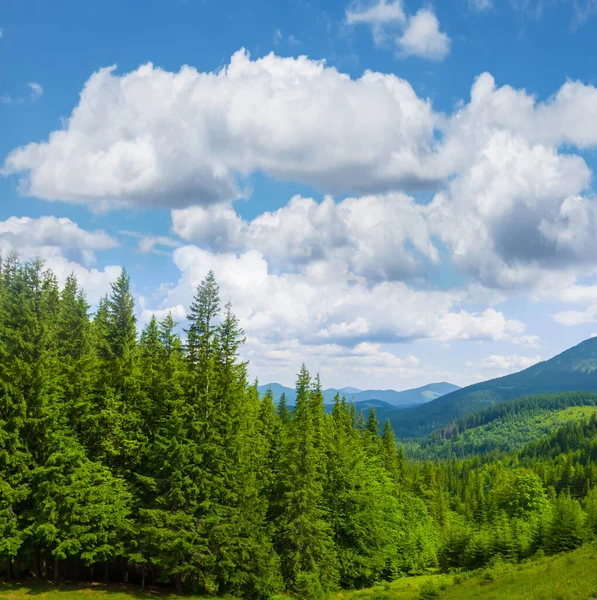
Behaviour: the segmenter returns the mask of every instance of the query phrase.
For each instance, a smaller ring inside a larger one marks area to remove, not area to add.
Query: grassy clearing
[[[404,578],[392,583],[354,592],[343,591],[331,595],[330,600],[502,600],[597,600],[597,546],[592,544],[570,553],[553,557],[547,557],[518,565],[500,565],[477,572],[452,575],[433,575]],[[180,597],[153,590],[142,593],[133,586],[105,586],[100,584],[56,585],[41,583],[24,582],[0,585],[0,600],[174,600]],[[209,600],[205,597],[185,596],[186,600]]]
[[[406,578],[390,584],[356,592],[340,592],[333,596],[334,600],[431,600],[435,598],[449,600],[597,600],[597,546],[590,545],[568,554],[545,558],[519,565],[504,565],[469,574],[453,575],[436,575]]]

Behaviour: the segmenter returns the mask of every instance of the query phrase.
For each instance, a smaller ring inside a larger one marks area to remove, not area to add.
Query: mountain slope
[[[597,391],[597,338],[591,338],[548,360],[539,363],[519,372],[466,387],[440,397],[424,405],[400,411],[399,415],[393,414],[389,416],[396,431],[399,436],[408,437],[423,435],[448,424],[463,416],[515,398],[528,395],[568,391]]]
[[[417,388],[400,391],[392,390],[360,390],[348,387],[340,389],[330,388],[323,391],[324,399],[327,404],[331,404],[337,393],[346,396],[348,400],[358,405],[375,400],[381,401],[390,407],[401,408],[423,404],[431,401],[453,391],[461,389],[457,386],[444,382],[430,384]],[[260,394],[264,394],[268,389],[272,389],[275,401],[278,401],[282,393],[285,393],[289,404],[294,404],[295,398],[295,390],[277,383],[257,386]]]
[[[479,412],[460,418],[456,422],[434,432],[424,439],[405,441],[404,445],[407,456],[418,459],[433,460],[453,457],[462,458],[493,453],[513,453],[533,441],[570,422],[583,421],[597,412],[597,393],[580,391],[530,396],[499,404]]]

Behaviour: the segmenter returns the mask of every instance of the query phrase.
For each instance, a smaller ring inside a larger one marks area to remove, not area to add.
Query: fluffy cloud
[[[345,269],[354,274],[366,276],[368,280],[403,279],[421,274],[423,266],[422,256],[437,265],[440,255],[431,240],[424,207],[416,204],[412,198],[402,194],[396,193],[383,196],[369,196],[358,198],[349,198],[337,203],[329,196],[319,204],[312,199],[296,196],[285,206],[273,212],[266,212],[249,222],[242,220],[231,207],[225,206],[207,209],[199,207],[173,211],[172,215],[174,231],[185,240],[198,242],[203,246],[221,252],[255,250],[261,252],[273,267],[287,269],[317,261],[327,260],[345,265]]]
[[[354,5],[346,11],[346,22],[349,26],[364,24],[370,26],[376,45],[381,46],[390,36],[390,31],[398,28],[399,35],[394,39],[403,56],[413,56],[433,60],[441,60],[449,54],[451,42],[447,34],[440,31],[440,24],[434,12],[428,8],[421,9],[414,15],[407,17],[404,11],[402,1],[387,2],[387,0],[380,0],[375,4],[366,6]]]
[[[94,251],[111,249],[118,246],[117,241],[102,230],[92,231],[85,230],[69,219],[50,216],[45,216],[39,218],[19,217],[11,217],[4,221],[0,221],[0,252],[6,254],[13,250],[25,259],[57,257],[70,253],[76,254],[87,264],[95,262]]]
[[[362,343],[352,348],[334,344],[314,346],[304,345],[295,339],[285,341],[275,346],[265,347],[256,339],[249,337],[243,350],[244,356],[250,361],[249,368],[253,374],[267,373],[267,381],[278,381],[293,385],[296,378],[297,365],[304,363],[312,373],[319,373],[325,386],[346,386],[347,382],[362,387],[370,387],[373,380],[377,386],[401,389],[413,386],[426,378],[441,380],[454,375],[435,370],[431,367],[424,368],[416,357],[408,354],[398,355],[384,350],[378,343]]]
[[[59,284],[63,285],[69,275],[73,274],[76,276],[80,286],[84,289],[88,302],[94,307],[103,296],[110,293],[111,288],[110,284],[116,280],[121,272],[121,267],[116,265],[111,265],[107,266],[102,269],[86,267],[76,262],[67,259],[61,256],[52,256],[45,261],[45,266],[52,270],[57,277]]]
[[[113,67],[102,69],[90,77],[64,129],[53,132],[46,142],[29,144],[13,151],[5,161],[4,174],[22,174],[21,192],[42,198],[87,204],[96,210],[129,205],[208,205],[242,196],[238,179],[260,170],[274,177],[323,186],[329,189],[375,190],[393,187],[407,187],[436,181],[440,174],[426,166],[425,158],[432,149],[437,118],[428,101],[419,98],[407,82],[395,76],[368,72],[355,81],[323,63],[305,58],[280,58],[272,54],[252,62],[245,51],[234,53],[228,66],[219,72],[201,73],[186,65],[177,73],[167,72],[148,64],[120,77]]]
[[[418,277],[446,251],[457,269],[489,287],[506,289],[553,288],[574,285],[579,273],[587,274],[596,250],[597,218],[590,184],[592,173],[582,157],[573,153],[574,147],[591,148],[597,145],[597,88],[575,81],[566,82],[551,98],[541,102],[525,91],[497,85],[490,74],[481,74],[472,85],[470,100],[448,116],[434,113],[429,102],[419,98],[408,83],[394,76],[368,72],[356,81],[322,63],[302,57],[281,59],[272,54],[253,62],[245,52],[238,52],[225,69],[215,73],[199,73],[188,66],[173,74],[147,65],[121,76],[106,68],[90,77],[65,128],[50,135],[48,141],[19,148],[6,158],[5,172],[23,174],[23,189],[42,198],[86,203],[94,207],[158,204],[173,207],[173,228],[178,235],[213,251],[241,253],[251,249],[263,254],[272,272],[328,261],[332,268],[372,283],[382,279],[396,280]],[[243,193],[238,182],[256,170],[283,179],[320,185],[329,190],[355,190],[368,195],[339,201],[296,198],[277,211],[265,213],[247,223],[236,214],[230,201]],[[398,21],[398,4],[387,2],[350,12],[353,23]],[[442,183],[431,204],[423,206],[403,193],[381,191]],[[161,245],[176,247],[170,238],[149,236],[140,242],[141,251],[154,251]]]
[[[362,342],[397,343],[413,339],[434,339],[443,341],[472,339],[491,340],[512,340],[523,334],[524,326],[521,322],[509,319],[495,309],[486,309],[478,314],[463,309],[468,297],[464,291],[416,291],[401,282],[384,282],[369,286],[363,278],[357,277],[330,261],[308,264],[301,273],[274,274],[270,271],[268,263],[259,252],[251,250],[239,255],[229,253],[216,255],[194,246],[185,246],[174,251],[174,260],[182,275],[175,288],[167,289],[160,310],[179,305],[188,306],[197,285],[210,268],[214,270],[222,289],[222,298],[230,298],[248,335],[274,344],[286,339],[299,339],[303,344],[316,345],[336,344],[352,347]]]
[[[597,233],[594,203],[580,194],[589,186],[591,172],[580,157],[559,154],[552,149],[541,145],[532,145],[503,131],[492,134],[472,165],[452,181],[446,191],[437,195],[429,211],[431,227],[451,249],[453,259],[459,267],[473,274],[486,284],[504,287],[529,287],[547,270],[557,269],[589,260],[597,247],[594,240]]]
[[[447,34],[440,31],[440,26],[439,21],[433,11],[429,9],[420,9],[415,15],[409,18],[408,25],[401,36],[397,39],[397,43],[402,53],[408,56],[414,56],[431,60],[442,60],[449,54],[451,42]]]
[[[0,254],[6,254],[15,250],[23,260],[32,260],[40,258],[44,261],[45,266],[53,271],[62,285],[70,274],[74,273],[87,294],[88,301],[93,305],[110,290],[110,283],[118,277],[121,267],[117,266],[107,266],[103,269],[91,268],[95,261],[95,252],[112,249],[118,246],[118,242],[111,236],[102,230],[90,231],[80,228],[78,224],[67,218],[58,218],[51,215],[39,218],[13,217],[0,222]]]

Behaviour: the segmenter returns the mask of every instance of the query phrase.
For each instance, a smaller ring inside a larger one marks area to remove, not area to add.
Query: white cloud
[[[214,73],[199,73],[189,66],[174,74],[148,64],[120,77],[113,66],[96,72],[87,82],[77,105],[63,129],[52,133],[47,142],[29,144],[13,151],[6,160],[4,174],[22,174],[21,192],[42,198],[87,204],[97,210],[129,205],[204,206],[242,196],[237,178],[259,171],[280,179],[297,181],[333,189],[375,190],[393,187],[406,187],[436,180],[441,174],[425,166],[424,160],[433,145],[437,120],[428,101],[420,99],[409,84],[395,76],[368,72],[355,81],[321,62],[305,58],[280,58],[272,54],[252,62],[246,52],[238,51],[224,70]]]
[[[86,293],[89,301],[93,306],[101,297],[110,291],[110,283],[118,277],[121,267],[112,265],[99,269],[90,267],[96,262],[95,252],[112,249],[118,247],[118,242],[102,230],[90,231],[80,228],[78,224],[67,218],[58,218],[51,215],[37,218],[21,217],[11,217],[4,221],[0,221],[0,253],[5,255],[15,250],[22,260],[42,259],[45,266],[53,271],[62,286],[71,272],[75,274]]]
[[[536,335],[522,335],[512,340],[515,344],[524,346],[530,348],[537,347],[539,344],[540,338]]]
[[[378,343],[362,343],[350,349],[336,344],[310,346],[301,344],[297,339],[287,340],[275,346],[263,346],[258,340],[248,337],[243,351],[244,357],[249,360],[249,369],[253,375],[267,373],[267,381],[275,380],[293,386],[296,378],[297,365],[305,363],[310,372],[320,374],[325,387],[333,386],[342,387],[348,383],[366,388],[373,385],[383,388],[403,389],[417,385],[421,380],[428,381],[428,378],[439,380],[446,378],[445,374],[432,368],[421,365],[419,359],[409,354],[396,354],[382,349]]]
[[[479,366],[483,368],[504,370],[511,372],[525,369],[541,361],[542,357],[539,355],[532,357],[528,357],[516,355],[495,355],[495,354],[487,357],[480,361]]]
[[[168,236],[152,235],[146,235],[135,231],[121,230],[120,233],[138,240],[137,251],[143,254],[148,254],[152,253],[157,254],[163,254],[168,255],[169,253],[158,248],[161,246],[168,248],[175,248],[181,246],[180,242]]]
[[[182,273],[178,284],[169,290],[160,308],[165,309],[177,305],[187,306],[192,298],[195,288],[210,268],[214,269],[222,290],[222,298],[230,298],[248,335],[266,341],[278,343],[282,340],[295,338],[308,345],[335,344],[353,346],[361,342],[396,343],[412,339],[433,339],[443,341],[466,339],[501,340],[515,339],[524,332],[524,324],[507,318],[495,309],[487,309],[479,313],[468,312],[461,307],[468,299],[465,291],[416,291],[401,282],[383,282],[369,286],[363,278],[356,277],[329,261],[307,265],[301,273],[274,274],[270,271],[268,263],[259,252],[252,250],[238,255],[229,253],[215,255],[194,246],[185,246],[174,251],[174,262]]]
[[[29,82],[28,86],[30,90],[30,97],[32,101],[34,101],[42,97],[43,93],[43,88],[39,83],[33,82]]]
[[[143,297],[139,297],[138,301],[140,305],[141,311],[140,319],[142,323],[148,323],[154,315],[158,320],[162,320],[170,314],[175,321],[179,323],[184,321],[186,318],[187,312],[186,308],[181,305],[177,305],[166,309],[160,309],[152,310],[145,307],[146,303],[146,299]]]
[[[106,266],[102,269],[92,268],[88,268],[76,262],[67,259],[61,256],[53,256],[45,260],[45,266],[52,270],[57,277],[60,285],[64,285],[67,277],[74,273],[78,280],[80,286],[84,289],[87,299],[92,306],[95,306],[103,296],[110,293],[111,288],[110,284],[116,280],[121,272],[121,266],[115,265]]]
[[[597,248],[595,241],[597,232],[594,204],[579,194],[589,186],[591,172],[580,157],[558,154],[552,148],[531,144],[504,131],[492,135],[478,154],[474,163],[451,182],[447,190],[437,195],[430,208],[429,215],[431,227],[451,249],[453,259],[460,268],[474,275],[486,285],[504,287],[530,287],[546,273],[578,263],[589,261]]]
[[[346,10],[346,20],[349,25],[361,24],[378,25],[383,25],[394,22],[402,23],[406,20],[402,0],[396,0],[388,2],[387,0],[379,0],[377,3],[364,8],[353,7]]]
[[[319,204],[312,199],[296,196],[285,206],[274,212],[266,212],[249,222],[242,220],[229,205],[206,209],[200,207],[172,211],[173,231],[187,241],[194,241],[220,252],[254,250],[261,252],[272,266],[288,270],[295,266],[324,260],[345,265],[344,269],[352,273],[365,276],[368,280],[399,279],[421,275],[424,269],[423,257],[436,264],[440,261],[438,251],[433,244],[425,217],[425,209],[403,194],[396,193],[382,196],[368,196],[357,198],[349,198],[337,203],[329,196]]]
[[[85,230],[69,219],[50,216],[38,217],[40,218],[20,217],[11,217],[4,221],[0,221],[0,252],[5,254],[13,250],[18,252],[23,259],[45,258],[63,256],[67,253],[74,252],[87,264],[95,262],[94,252],[100,250],[108,250],[118,246],[117,240],[102,230],[90,231]]]
[[[381,45],[386,40],[386,28],[393,25],[404,25],[406,21],[406,16],[404,12],[402,0],[396,0],[388,2],[387,0],[379,0],[376,4],[372,4],[364,6],[357,4],[346,10],[346,23],[351,26],[356,25],[363,24],[371,26],[374,40],[377,45]]]
[[[396,40],[401,52],[407,56],[414,56],[431,60],[442,60],[450,53],[451,40],[445,32],[441,32],[439,21],[433,11],[429,9],[420,9],[415,15],[409,18],[408,25],[402,35]]]
[[[597,304],[597,285],[581,285],[573,284],[557,290],[556,289],[558,297],[562,302],[573,303],[584,303]]]
[[[564,311],[556,313],[553,317],[555,321],[563,325],[570,326],[588,324],[597,322],[597,304],[591,304],[589,307],[582,311]]]

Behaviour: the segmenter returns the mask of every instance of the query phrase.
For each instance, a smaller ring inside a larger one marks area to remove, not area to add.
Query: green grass
[[[340,592],[333,596],[333,600],[418,600],[422,597],[420,590],[425,585],[434,588],[439,595],[435,597],[445,600],[584,600],[597,599],[597,547],[593,544],[567,554],[544,558],[518,565],[503,565],[470,574],[452,575],[433,575],[400,579],[393,583],[355,592]]]
[[[180,597],[155,588],[142,592],[135,585],[108,585],[92,583],[74,584],[67,583],[56,585],[50,583],[25,580],[23,582],[8,584],[0,584],[0,600],[180,600]],[[184,596],[184,600],[210,600],[205,596]],[[229,596],[227,600],[235,600]]]
[[[597,600],[597,545],[591,544],[567,554],[542,558],[517,565],[499,565],[481,571],[451,575],[431,575],[405,578],[369,589],[351,592],[345,591],[332,594],[329,600],[421,600],[421,589],[435,590],[438,595],[426,595],[424,600],[438,598],[449,600]],[[175,600],[177,596],[156,591],[141,592],[133,586],[103,585],[99,584],[57,585],[25,581],[20,583],[0,585],[0,600]],[[185,596],[186,600],[199,597]],[[277,600],[284,600],[280,595]]]

